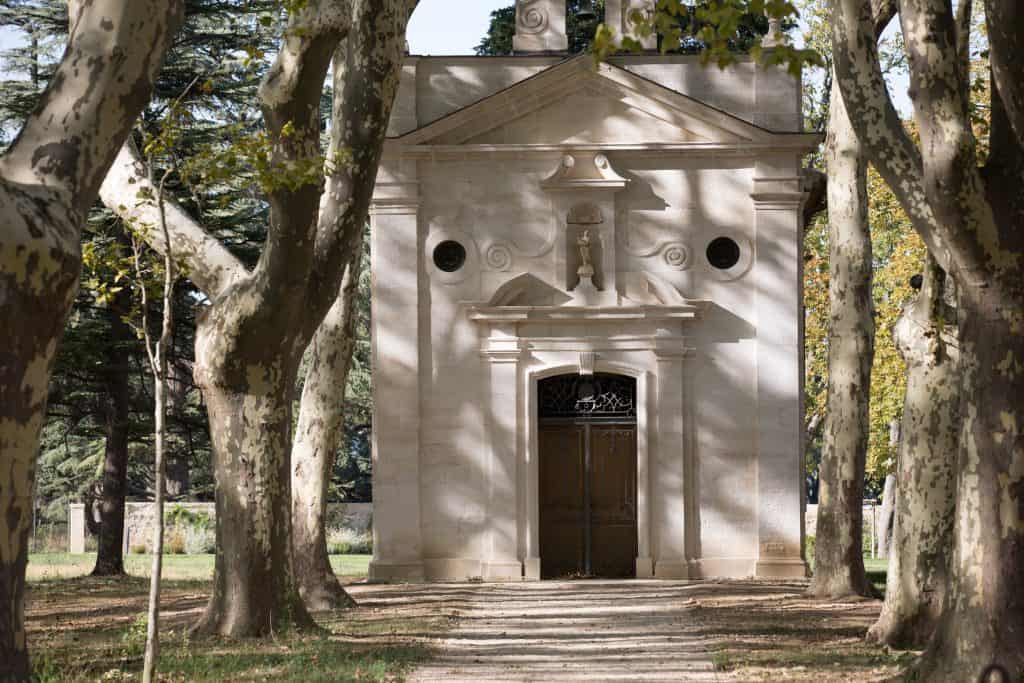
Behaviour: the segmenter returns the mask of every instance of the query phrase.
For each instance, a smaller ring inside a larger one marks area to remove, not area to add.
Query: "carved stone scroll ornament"
[[[690,256],[688,248],[683,243],[670,243],[663,249],[662,256],[666,265],[675,270],[685,270],[690,264]]]
[[[513,261],[513,254],[511,246],[504,242],[494,242],[486,247],[484,258],[487,267],[499,271],[507,271],[511,268]]]
[[[518,0],[516,4],[516,28],[513,40],[513,50],[518,53],[541,52],[562,52],[568,49],[568,41],[566,33],[566,0]]]
[[[548,11],[543,5],[543,0],[520,0],[517,4],[517,34],[536,35],[542,33],[548,29],[550,23]]]

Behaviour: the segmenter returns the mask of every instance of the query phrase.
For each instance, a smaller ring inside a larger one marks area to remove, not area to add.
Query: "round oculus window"
[[[452,240],[446,240],[441,242],[434,248],[433,255],[433,259],[434,263],[438,269],[449,274],[455,272],[462,268],[466,261],[467,252],[464,246],[459,242]]]
[[[740,260],[741,252],[739,244],[733,239],[726,237],[719,237],[710,242],[707,248],[706,255],[708,262],[715,268],[721,270],[728,270],[734,267]]]

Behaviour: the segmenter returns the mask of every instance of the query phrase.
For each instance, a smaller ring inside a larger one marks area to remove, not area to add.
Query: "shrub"
[[[215,533],[209,529],[187,526],[183,530],[184,544],[184,549],[186,553],[191,555],[200,554],[210,554],[215,552]]]
[[[329,554],[335,555],[354,554],[372,554],[373,548],[372,535],[368,533],[361,533],[349,528],[343,527],[328,530],[327,546]]]
[[[193,512],[181,505],[175,505],[165,512],[164,518],[166,526],[171,527],[188,527],[198,529],[213,529],[213,522],[210,516],[204,512]]]
[[[167,554],[174,554],[176,555],[185,554],[186,550],[185,537],[178,531],[176,530],[170,534],[165,542],[164,552]]]

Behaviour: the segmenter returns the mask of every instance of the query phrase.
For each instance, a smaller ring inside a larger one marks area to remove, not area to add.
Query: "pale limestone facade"
[[[537,381],[563,373],[609,372],[636,378],[637,577],[802,576],[802,501],[801,158],[818,140],[801,132],[799,81],[780,70],[765,70],[745,61],[724,71],[702,67],[697,57],[626,55],[596,66],[591,58],[544,53],[564,48],[564,7],[556,0],[520,1],[516,57],[408,57],[404,70],[372,207],[374,415],[374,554],[370,577],[381,580],[539,579]],[[707,245],[720,236],[730,238],[740,249],[735,265],[717,269],[708,261]],[[591,232],[596,287],[580,281],[578,240],[583,228]],[[443,241],[464,247],[464,264],[450,272],[435,264],[434,252]],[[608,0],[609,17],[626,10]]]

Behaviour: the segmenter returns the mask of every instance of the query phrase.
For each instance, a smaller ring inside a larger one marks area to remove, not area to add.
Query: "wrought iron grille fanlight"
[[[636,380],[632,377],[603,373],[591,375],[561,375],[540,380],[538,386],[539,417],[545,418],[596,417],[613,417],[636,418]]]

